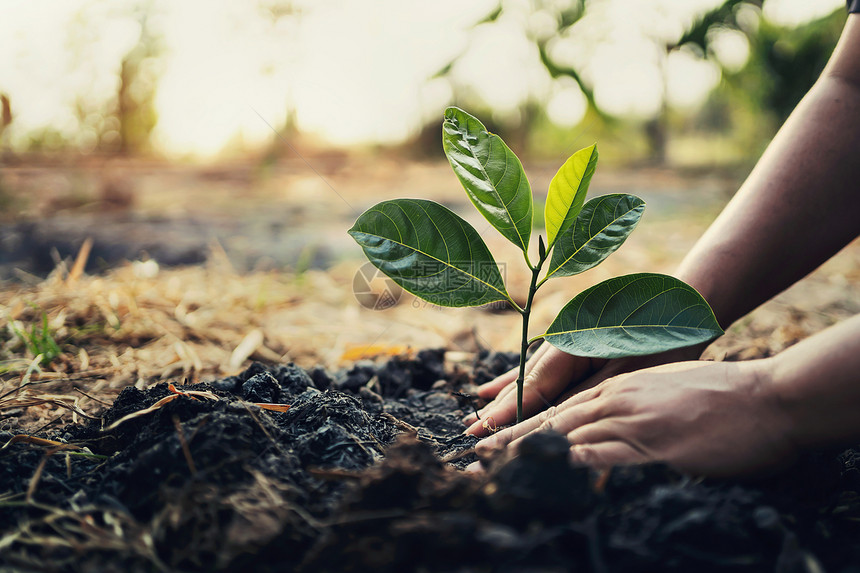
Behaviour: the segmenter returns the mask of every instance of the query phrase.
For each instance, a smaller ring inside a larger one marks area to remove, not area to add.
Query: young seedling
[[[34,323],[31,327],[30,332],[27,332],[17,326],[15,321],[10,321],[9,325],[12,331],[20,340],[24,345],[28,351],[36,357],[40,357],[39,361],[39,365],[48,365],[63,353],[55,340],[52,330],[49,326],[48,318],[46,312],[41,310],[41,325]],[[37,305],[30,305],[34,308],[38,310]]]
[[[610,194],[584,201],[598,158],[596,144],[576,152],[562,165],[550,183],[545,206],[546,239],[538,236],[537,262],[531,263],[529,251],[533,217],[533,195],[520,161],[499,136],[488,132],[480,121],[459,108],[447,108],[442,125],[443,148],[454,171],[475,207],[503,236],[519,247],[532,274],[525,305],[521,307],[508,293],[499,268],[478,232],[462,218],[434,201],[404,198],[381,202],[364,212],[349,231],[372,263],[404,289],[431,303],[452,307],[476,306],[505,300],[522,315],[522,335],[517,386],[517,422],[522,421],[522,400],[526,353],[531,342],[541,338],[565,352],[584,357],[614,358],[650,354],[708,341],[723,333],[709,305],[694,288],[671,276],[641,272],[609,279],[585,290],[568,302],[543,334],[528,339],[529,319],[536,291],[550,279],[578,274],[596,266],[622,245],[638,223],[646,205],[640,198],[626,194]],[[541,279],[541,272],[548,261],[548,268]]]

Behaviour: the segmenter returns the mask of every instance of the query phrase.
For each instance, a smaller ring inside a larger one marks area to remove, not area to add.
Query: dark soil
[[[213,391],[218,400],[180,396],[154,411],[105,430],[111,424],[172,394],[165,383],[144,392],[127,387],[101,419],[42,436],[87,448],[70,452],[17,441],[0,451],[0,571],[458,571],[714,571],[837,572],[860,571],[860,455],[854,450],[815,453],[777,477],[757,482],[697,480],[659,465],[615,469],[607,475],[567,464],[565,439],[548,433],[527,441],[517,459],[496,461],[486,474],[475,475],[458,470],[475,459],[471,451],[476,439],[462,435],[461,415],[472,408],[468,401],[451,393],[511,367],[513,354],[484,355],[472,372],[444,372],[443,351],[427,350],[414,359],[396,358],[384,363],[363,362],[333,376],[319,368],[308,373],[294,365],[271,367],[255,364],[239,376],[177,389]],[[291,403],[287,412],[270,411],[252,403]]]

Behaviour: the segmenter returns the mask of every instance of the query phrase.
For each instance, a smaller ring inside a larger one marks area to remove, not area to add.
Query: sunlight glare
[[[792,27],[814,19],[826,16],[840,8],[844,10],[845,6],[844,0],[769,0],[763,4],[763,15],[770,21],[782,26]]]
[[[417,2],[398,0],[295,0],[293,12],[276,19],[266,17],[258,4],[223,0],[150,1],[150,26],[162,44],[155,104],[158,120],[152,136],[156,149],[171,155],[212,156],[229,146],[264,146],[291,116],[300,130],[335,144],[391,143],[406,140],[453,99],[477,97],[501,114],[513,118],[526,100],[545,102],[550,119],[562,126],[573,126],[585,113],[584,98],[573,81],[550,80],[527,33],[552,34],[552,17],[525,0],[506,0],[503,14],[495,23],[471,27],[497,5],[496,0]],[[139,37],[136,0],[118,0],[109,3],[80,0],[5,0],[0,25],[0,91],[9,94],[15,119],[3,138],[23,149],[33,133],[50,128],[87,149],[95,136],[85,119],[113,113],[120,63]],[[657,112],[666,98],[671,105],[687,107],[699,104],[720,78],[713,65],[679,52],[666,57],[664,48],[701,13],[720,4],[720,0],[604,0],[590,2],[585,16],[564,34],[549,40],[549,52],[563,65],[573,65],[593,88],[596,100],[609,113],[641,119]],[[779,24],[794,25],[844,6],[843,0],[767,0],[763,14]],[[714,54],[728,69],[738,69],[747,59],[749,47],[738,32],[718,32],[714,38]],[[449,80],[428,78],[459,56]]]

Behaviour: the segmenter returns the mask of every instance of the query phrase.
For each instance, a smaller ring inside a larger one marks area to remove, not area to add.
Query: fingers
[[[484,469],[482,464],[480,461],[476,461],[466,466],[465,471],[469,473],[478,473],[483,472]]]
[[[578,444],[571,446],[569,459],[573,463],[587,465],[599,469],[607,469],[619,465],[627,465],[642,464],[653,461],[626,442],[620,441],[608,441],[590,444]]]
[[[600,388],[593,388],[556,407],[552,407],[522,423],[503,429],[478,443],[475,449],[479,456],[484,457],[506,446],[516,453],[525,438],[532,433],[551,430],[564,434],[571,445],[570,459],[574,462],[601,469],[619,465],[639,464],[652,461],[646,450],[638,444],[627,439],[623,419],[607,414],[612,402],[600,396]]]
[[[592,400],[577,407],[568,407],[564,404],[551,408],[529,420],[530,424],[522,423],[509,428],[510,432],[499,432],[493,436],[494,440],[487,445],[491,448],[508,445],[516,451],[525,437],[532,432],[553,431],[566,435],[601,419],[603,415],[603,403],[599,400]],[[481,441],[486,443],[490,438]],[[505,441],[509,437],[513,438]]]
[[[518,373],[518,366],[499,376],[494,379],[479,386],[476,393],[482,398],[487,399],[492,399],[497,397],[499,393],[505,389],[505,387],[512,383],[516,380]]]
[[[572,446],[586,444],[592,444],[611,441],[623,441],[626,443],[630,443],[622,429],[620,432],[618,425],[613,419],[602,418],[590,423],[586,423],[579,427],[571,429],[566,435],[568,441]],[[637,449],[636,445],[631,443],[631,446]]]
[[[513,379],[503,388],[499,391],[493,400],[483,408],[481,409],[480,413],[483,414],[483,411],[490,407],[493,402],[499,403],[505,400],[511,393],[516,394],[517,386],[516,381],[518,373],[518,368],[514,373]],[[472,416],[473,422],[477,419],[473,414]],[[529,372],[528,365],[526,372]]]
[[[481,420],[476,419],[465,432],[477,435],[485,435],[489,433],[485,427],[484,421],[495,427],[508,425],[516,420],[517,406],[517,391],[515,382],[511,389],[506,391],[504,395],[499,397],[480,411]],[[552,396],[545,395],[541,388],[536,385],[532,379],[528,378],[523,387],[523,410],[524,416],[528,416],[542,408],[552,404]]]
[[[571,463],[590,466],[596,469],[608,469],[614,466],[643,464],[655,461],[625,442],[621,441],[608,441],[592,444],[577,444],[570,447],[569,459]],[[473,473],[483,472],[482,462],[475,462],[466,467],[466,471]]]
[[[518,424],[502,429],[495,433],[485,438],[476,444],[476,453],[480,456],[486,455],[498,448],[505,446],[518,438],[531,432],[537,429],[541,424],[545,415],[554,413],[554,407],[539,415],[525,420]]]
[[[497,398],[500,392],[511,383],[515,382],[518,376],[518,366],[492,380],[483,384],[478,388],[477,393],[481,398],[488,399]],[[542,344],[529,359],[526,364],[526,373],[530,372],[534,366],[546,352],[550,345],[548,344]]]
[[[589,401],[601,396],[604,386],[596,385],[580,391],[578,386],[576,389],[569,390],[560,396],[558,402],[559,409],[566,409]]]
[[[556,397],[573,380],[579,379],[588,369],[588,360],[566,354],[554,348],[545,354],[535,364],[527,375],[523,387],[523,415],[529,416],[543,408],[550,406]],[[480,411],[481,421],[474,415],[465,418],[464,422],[471,424],[466,433],[481,436],[488,434],[484,421],[490,422],[495,426],[504,426],[516,420],[517,406],[517,391],[515,381],[500,392],[496,399]]]

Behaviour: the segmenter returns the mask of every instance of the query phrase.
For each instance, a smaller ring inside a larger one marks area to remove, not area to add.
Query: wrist
[[[785,387],[779,383],[779,364],[775,357],[739,362],[746,375],[741,377],[743,388],[743,393],[759,406],[759,420],[763,430],[776,450],[786,450],[796,455],[808,447],[804,438],[797,397],[786,391]]]
[[[810,337],[772,357],[762,361],[764,373],[769,379],[767,392],[783,417],[787,434],[798,450],[806,450],[822,446],[853,442],[860,438],[860,419],[855,412],[860,401],[860,387],[857,383],[857,373],[860,369],[860,314]]]

